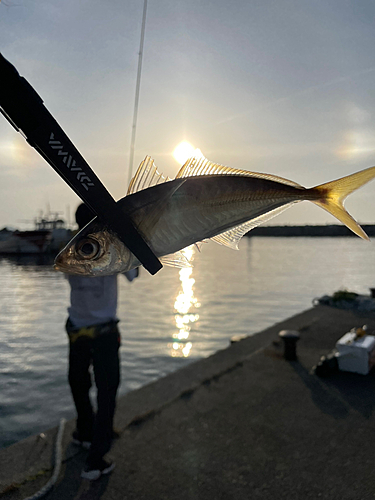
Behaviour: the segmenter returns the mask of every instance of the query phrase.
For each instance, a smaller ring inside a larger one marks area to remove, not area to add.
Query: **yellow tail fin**
[[[320,200],[311,200],[317,205],[329,212],[344,224],[357,235],[364,239],[369,240],[369,238],[360,226],[350,215],[344,208],[344,201],[348,195],[374,178],[375,178],[375,168],[374,166],[343,178],[323,184],[314,188],[312,190],[321,194]]]

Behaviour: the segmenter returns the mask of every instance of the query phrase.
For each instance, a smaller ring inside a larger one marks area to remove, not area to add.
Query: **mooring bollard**
[[[298,331],[292,330],[283,330],[279,332],[279,336],[284,343],[284,358],[287,360],[297,360],[296,347],[297,342],[300,338],[300,335]]]

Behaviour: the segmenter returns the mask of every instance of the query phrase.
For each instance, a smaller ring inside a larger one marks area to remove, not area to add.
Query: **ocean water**
[[[200,253],[193,246],[188,251],[193,253],[194,268],[181,270],[166,267],[153,277],[142,269],[139,278],[132,283],[119,275],[119,305],[118,312],[122,337],[121,356],[122,383],[119,394],[124,394],[178,369],[190,362],[207,356],[228,346],[232,335],[253,335],[275,323],[311,307],[314,298],[342,289],[368,294],[370,287],[375,287],[375,242],[368,243],[356,238],[256,238],[243,238],[238,252],[210,243],[204,244]],[[67,381],[67,340],[64,327],[69,296],[69,286],[63,274],[54,271],[50,262],[40,262],[27,258],[16,260],[3,257],[0,261],[0,447],[4,447],[30,435],[58,424],[61,417],[74,418],[74,409]]]

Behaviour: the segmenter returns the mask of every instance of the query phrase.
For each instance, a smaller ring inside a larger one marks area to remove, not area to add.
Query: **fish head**
[[[98,223],[94,220],[77,233],[60,252],[55,259],[54,269],[68,274],[86,276],[102,276],[114,274],[127,271],[137,266],[137,260],[130,251],[112,231]]]

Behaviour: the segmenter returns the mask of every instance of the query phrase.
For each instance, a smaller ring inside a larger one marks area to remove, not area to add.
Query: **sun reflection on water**
[[[181,288],[177,296],[174,304],[174,308],[176,312],[175,317],[175,321],[177,332],[173,334],[174,341],[168,346],[171,350],[169,354],[173,357],[188,357],[192,349],[192,342],[188,341],[192,326],[199,318],[199,314],[193,313],[194,309],[199,308],[200,304],[194,294],[193,288],[196,280],[192,277],[193,268],[184,268],[179,271],[181,284]],[[182,250],[182,251],[189,261],[193,260],[195,249],[194,245]]]

